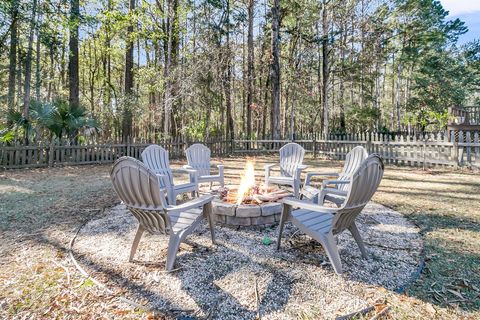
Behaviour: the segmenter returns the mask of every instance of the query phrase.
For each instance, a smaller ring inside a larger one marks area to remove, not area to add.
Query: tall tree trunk
[[[232,103],[231,90],[232,92],[231,84],[232,72],[231,59],[230,36],[230,0],[227,0],[227,13],[226,25],[227,29],[226,36],[226,82],[225,86],[226,88],[225,94],[226,98],[226,115],[227,119],[226,132],[226,137],[233,140],[234,138],[234,125],[232,113]]]
[[[273,0],[273,4],[271,9],[272,17],[272,31],[271,46],[272,54],[271,73],[272,95],[271,125],[271,130],[273,139],[280,139],[280,93],[281,85],[280,62],[280,37],[279,33],[280,23],[280,0]]]
[[[322,70],[322,114],[323,112],[322,121],[323,121],[322,130],[324,139],[328,138],[329,130],[329,107],[328,103],[329,81],[329,56],[328,35],[327,6],[327,1],[323,0],[322,11]]]
[[[69,101],[70,105],[79,105],[79,50],[78,43],[79,17],[80,19],[79,10],[79,0],[70,0],[70,27],[69,50],[68,75],[69,77]]]
[[[172,3],[168,0],[168,12],[167,23],[168,33],[166,49],[165,54],[165,58],[164,75],[166,83],[165,83],[164,106],[164,134],[169,136],[171,124],[172,100],[172,84],[171,76],[172,47],[173,25],[173,16],[174,16]]]
[[[134,84],[133,75],[134,53],[134,43],[132,37],[134,21],[129,21],[127,29],[126,40],[125,66],[124,73],[124,94],[127,102],[124,106],[122,121],[122,139],[125,141],[132,137],[132,113],[131,106],[133,95]],[[133,17],[133,12],[135,9],[135,0],[129,0],[129,7],[130,19],[134,18]]]
[[[10,30],[10,39],[9,62],[9,67],[8,90],[8,95],[7,102],[9,111],[12,112],[15,110],[15,93],[17,61],[17,36],[18,4],[18,0],[13,0],[11,6],[11,14],[12,24]],[[11,123],[8,124],[11,125]]]
[[[252,134],[252,110],[254,94],[254,54],[253,31],[254,9],[255,4],[254,0],[249,0],[248,7],[248,29],[247,44],[248,48],[247,69],[247,82],[248,80],[247,89],[247,134],[249,140]]]
[[[174,75],[171,79],[171,95],[172,99],[171,122],[170,135],[175,138],[177,136],[178,128],[178,113],[181,107],[181,100],[179,96],[178,88],[177,75],[178,70],[177,70],[179,58],[180,40],[180,32],[179,9],[179,0],[173,0],[173,20],[171,21],[172,25],[171,62],[171,66],[170,70]]]
[[[54,84],[55,78],[54,80],[55,72],[55,68],[54,51],[54,47],[52,46],[50,46],[49,50],[50,66],[49,79],[48,83],[47,96],[47,101],[51,101],[52,97],[52,92],[54,88]]]
[[[41,98],[41,87],[42,83],[41,72],[41,46],[40,33],[40,29],[39,25],[41,24],[42,17],[41,12],[39,9],[38,21],[37,21],[35,30],[36,32],[36,61],[35,82],[35,98],[38,102]],[[39,6],[40,8],[40,3]]]
[[[30,23],[30,29],[29,33],[28,42],[27,54],[25,64],[25,75],[24,88],[23,109],[23,113],[24,117],[28,117],[29,111],[30,101],[31,79],[32,60],[33,50],[33,43],[35,28],[36,20],[37,0],[33,0],[32,7],[32,13]]]

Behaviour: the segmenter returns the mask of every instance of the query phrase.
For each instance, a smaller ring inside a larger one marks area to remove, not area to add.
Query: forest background
[[[119,141],[133,138],[152,141],[164,138],[190,139],[223,138],[286,138],[314,133],[324,136],[334,133],[385,132],[434,132],[444,130],[448,117],[448,106],[479,105],[480,71],[480,41],[475,40],[459,45],[458,38],[469,30],[460,19],[448,19],[448,14],[439,1],[424,0],[78,0],[0,0],[0,109],[3,115],[0,126],[0,141],[6,143],[29,143],[55,139],[68,143],[80,143],[87,140]]]

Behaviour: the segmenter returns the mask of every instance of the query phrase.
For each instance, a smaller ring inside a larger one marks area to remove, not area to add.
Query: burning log
[[[270,188],[266,189],[257,187],[258,188],[252,188],[248,190],[243,198],[242,203],[247,204],[261,204],[267,202],[274,202],[291,195],[289,191],[274,188]],[[219,190],[220,198],[224,201],[231,203],[236,203],[238,199],[238,188],[224,188]]]

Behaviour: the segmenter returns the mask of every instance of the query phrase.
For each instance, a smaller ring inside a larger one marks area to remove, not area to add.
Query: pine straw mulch
[[[92,275],[117,292],[123,290],[127,297],[144,303],[146,308],[168,317],[189,316],[193,318],[236,319],[252,319],[256,317],[267,319],[329,318],[354,312],[382,302],[383,297],[377,288],[382,287],[393,291],[406,285],[418,271],[423,245],[417,228],[397,212],[376,204],[369,204],[359,219],[359,228],[365,240],[370,257],[367,261],[361,258],[359,250],[350,234],[345,232],[339,236],[339,245],[345,274],[341,277],[335,274],[321,246],[288,223],[284,235],[283,249],[277,252],[273,242],[269,245],[262,244],[265,239],[275,239],[276,228],[249,227],[245,228],[215,227],[218,246],[212,245],[205,222],[181,247],[173,273],[165,273],[164,268],[168,237],[150,234],[142,239],[136,259],[132,264],[128,262],[129,247],[136,231],[137,222],[129,212],[121,205],[115,207],[102,218],[90,222],[81,229],[75,241],[73,249],[80,262]]]

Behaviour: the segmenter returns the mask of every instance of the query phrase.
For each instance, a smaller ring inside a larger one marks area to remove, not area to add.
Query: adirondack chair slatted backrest
[[[114,163],[110,175],[114,188],[117,194],[126,206],[136,218],[144,229],[152,233],[167,233],[170,228],[166,214],[162,211],[167,205],[164,193],[160,188],[158,177],[140,161],[130,157],[122,157]]]
[[[298,166],[302,164],[305,152],[304,148],[298,144],[294,143],[288,143],[282,147],[279,151],[280,155],[280,164],[281,176],[294,177]]]
[[[368,156],[367,151],[362,146],[358,146],[354,148],[347,154],[342,172],[339,175],[338,180],[350,180],[352,176],[356,171],[362,163]],[[337,186],[339,190],[346,191],[348,190],[348,184],[341,184]]]
[[[194,144],[186,149],[186,154],[188,165],[197,171],[200,176],[210,175],[210,164],[211,152],[209,148],[202,144]]]
[[[173,176],[172,172],[170,168],[168,151],[160,146],[156,145],[150,145],[141,153],[142,160],[146,167],[153,171],[156,174],[161,174],[167,177],[166,181],[171,185],[165,186],[165,180],[161,179],[160,182],[162,188],[169,187],[173,186]]]
[[[347,197],[345,201],[335,215],[333,223],[333,233],[335,234],[341,232],[350,226],[361,211],[370,200],[376,191],[383,177],[384,167],[382,159],[377,154],[372,154],[366,158],[351,178],[351,182],[349,186]]]

